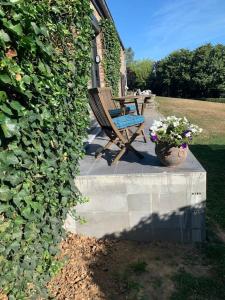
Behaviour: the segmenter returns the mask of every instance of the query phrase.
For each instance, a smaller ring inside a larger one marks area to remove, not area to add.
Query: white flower
[[[168,129],[168,124],[164,123],[163,126],[162,126],[165,131]]]
[[[154,121],[150,129],[151,131],[151,136],[157,136],[159,142],[162,141],[166,141],[173,144],[177,145],[181,145],[182,143],[183,142],[187,142],[185,138],[189,138],[190,143],[192,139],[192,137],[196,136],[202,132],[202,129],[200,128],[196,125],[190,123],[186,117],[178,118],[174,116],[169,116],[164,119],[162,119]]]
[[[197,125],[191,124],[190,127],[190,131],[194,134],[198,134],[202,132],[203,131],[201,127],[200,129]]]
[[[186,133],[185,132],[185,137],[189,137],[187,138],[191,137],[191,132],[190,131]]]
[[[179,126],[179,121],[174,121],[173,124],[174,128],[175,127]]]
[[[189,123],[186,117],[183,118],[183,119],[186,124],[188,124]]]

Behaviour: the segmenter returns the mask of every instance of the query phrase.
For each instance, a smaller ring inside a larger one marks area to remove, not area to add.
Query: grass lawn
[[[191,149],[207,171],[208,180],[207,211],[207,241],[197,245],[183,245],[172,243],[142,243],[127,241],[95,240],[97,239],[71,235],[62,245],[62,254],[69,256],[69,262],[52,281],[49,286],[57,300],[71,299],[84,300],[88,299],[101,300],[166,300],[170,299],[175,300],[208,300],[225,299],[225,104],[204,102],[198,101],[157,97],[160,112],[165,115],[185,116],[204,129],[202,136],[196,139]]]
[[[207,171],[207,221],[208,229],[207,242],[201,246],[201,250],[206,260],[212,267],[212,278],[194,277],[190,274],[184,273],[176,276],[177,287],[178,289],[174,299],[225,299],[225,207],[225,104],[199,101],[194,100],[157,97],[160,112],[166,116],[170,115],[185,116],[194,123],[202,127],[204,131],[202,135],[196,139],[191,147],[192,151],[202,164]]]

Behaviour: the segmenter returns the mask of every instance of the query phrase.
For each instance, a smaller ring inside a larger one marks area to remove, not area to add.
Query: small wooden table
[[[123,114],[127,113],[126,112],[126,105],[124,104],[133,103],[134,103],[136,107],[137,113],[139,116],[140,114],[143,115],[144,113],[144,111],[146,107],[146,103],[147,103],[150,98],[151,100],[151,95],[126,95],[128,96],[115,97],[111,98],[115,101],[119,101],[120,103],[121,109]],[[141,113],[140,113],[138,105],[139,100],[140,101],[142,101],[142,106]]]

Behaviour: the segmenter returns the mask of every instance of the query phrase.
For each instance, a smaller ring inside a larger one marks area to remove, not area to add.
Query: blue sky
[[[173,51],[182,48],[193,49],[205,43],[211,42],[213,44],[221,43],[225,44],[225,0],[106,0],[113,16],[118,30],[125,47],[132,47],[135,53],[135,59],[150,58],[156,60],[164,57]]]

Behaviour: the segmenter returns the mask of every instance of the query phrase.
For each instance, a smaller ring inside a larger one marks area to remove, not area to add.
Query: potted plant
[[[186,117],[180,118],[173,116],[166,117],[167,118],[154,122],[150,129],[150,135],[151,141],[156,144],[155,151],[157,156],[163,165],[170,166],[176,166],[184,162],[187,156],[188,149],[188,145],[192,142],[194,137],[198,135],[203,131],[196,125],[192,124],[188,121]]]

